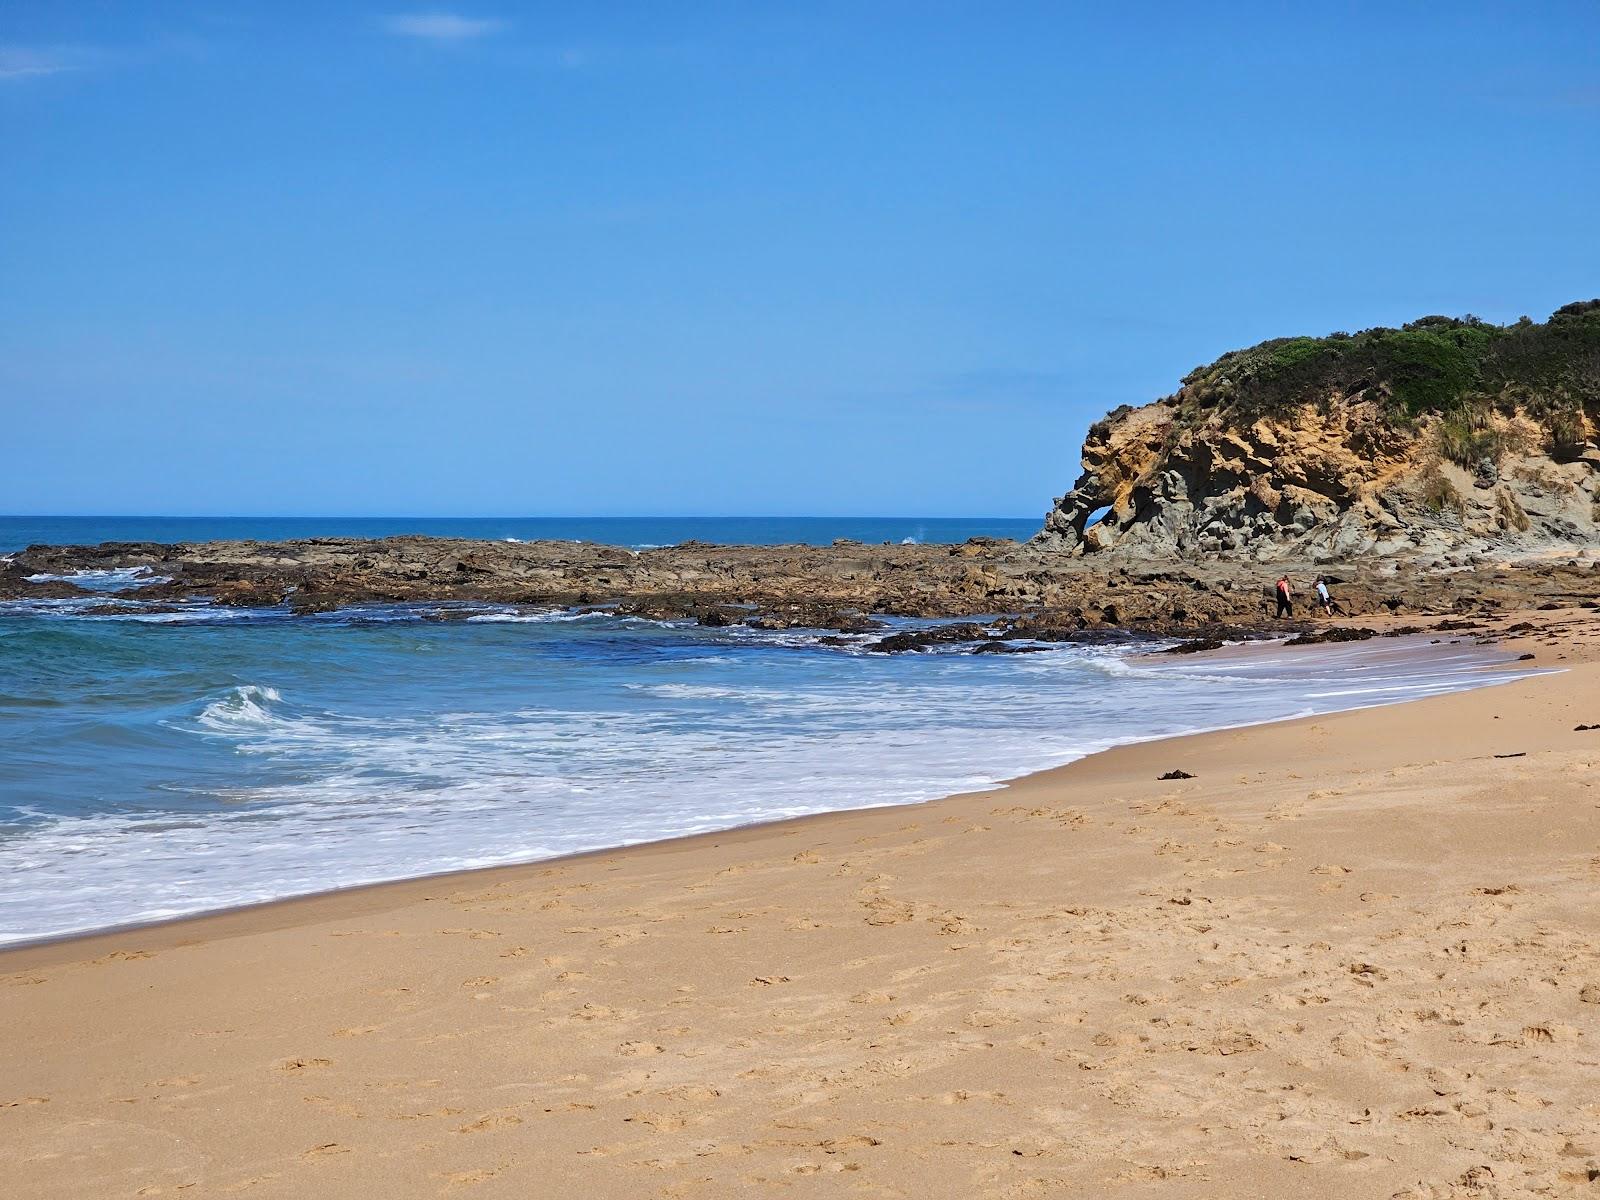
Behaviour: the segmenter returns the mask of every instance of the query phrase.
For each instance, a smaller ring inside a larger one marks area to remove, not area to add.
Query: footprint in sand
[[[274,1182],[280,1178],[279,1173],[273,1172],[262,1176],[247,1178],[223,1187],[222,1192],[226,1194],[235,1194],[246,1191],[260,1185]]]
[[[855,1004],[872,1005],[891,1003],[896,999],[892,993],[882,992],[863,992],[850,997],[850,1002]]]
[[[440,1117],[451,1117],[460,1115],[467,1110],[459,1107],[446,1106],[430,1110],[413,1112],[387,1113],[387,1120],[422,1120]]]
[[[464,1134],[484,1132],[497,1129],[517,1126],[523,1124],[523,1118],[513,1113],[504,1112],[486,1114],[478,1119],[456,1129],[455,1133]]]
[[[629,1010],[621,1010],[604,1005],[585,1003],[572,1013],[568,1020],[589,1022],[602,1021],[608,1022],[629,1020],[638,1014]]]
[[[332,1066],[332,1059],[318,1057],[316,1058],[298,1058],[287,1060],[279,1065],[277,1069],[285,1073],[293,1073],[326,1068]]]
[[[444,1179],[449,1190],[470,1186],[488,1181],[501,1173],[506,1167],[502,1166],[493,1168],[482,1168],[442,1175],[438,1177]]]
[[[874,895],[859,902],[867,913],[865,920],[869,926],[886,926],[908,922],[915,919],[915,909],[911,904],[900,901],[896,901],[881,895]]]
[[[339,1154],[349,1153],[352,1148],[336,1143],[326,1143],[314,1147],[300,1154],[301,1161],[311,1161]]]
[[[631,1115],[623,1118],[624,1122],[644,1125],[658,1132],[676,1132],[683,1129],[693,1123],[699,1123],[684,1115],[677,1113],[664,1113],[649,1111]]]
[[[700,1084],[684,1084],[665,1089],[657,1093],[660,1097],[673,1101],[687,1103],[704,1103],[720,1098],[722,1094],[721,1090],[712,1085]]]
[[[966,1103],[975,1100],[987,1100],[993,1102],[1004,1101],[1005,1093],[998,1091],[972,1091],[964,1089],[958,1089],[943,1094],[935,1098],[938,1103],[945,1105],[952,1105]]]
[[[1525,1026],[1521,1031],[1521,1037],[1524,1044],[1550,1043],[1570,1041],[1581,1035],[1573,1026],[1546,1022],[1541,1024]]]

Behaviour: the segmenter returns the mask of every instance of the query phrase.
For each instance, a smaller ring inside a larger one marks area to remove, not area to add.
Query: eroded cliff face
[[[1236,409],[1210,406],[1188,386],[1172,397],[1136,409],[1122,408],[1091,427],[1083,449],[1083,472],[1073,489],[1056,501],[1034,546],[1077,555],[1109,551],[1151,558],[1214,556],[1255,560],[1346,560],[1363,555],[1402,555],[1452,564],[1600,546],[1600,458],[1593,421],[1582,415],[1555,430],[1525,406],[1513,405],[1397,421],[1381,394],[1332,394],[1243,420]]]

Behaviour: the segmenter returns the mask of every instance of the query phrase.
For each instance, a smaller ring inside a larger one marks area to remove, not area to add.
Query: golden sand
[[[1123,748],[989,792],[914,807],[839,814],[562,861],[352,891],[0,955],[0,1197],[559,1197],[1552,1196],[1600,1194],[1600,729],[1600,683],[1593,614],[1538,614],[1554,631],[1523,647],[1570,671],[1406,705]],[[1157,781],[1178,766],[1195,779]]]

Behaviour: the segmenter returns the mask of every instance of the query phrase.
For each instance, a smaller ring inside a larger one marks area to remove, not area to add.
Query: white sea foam
[[[282,702],[282,695],[275,688],[256,685],[242,685],[232,689],[228,694],[211,702],[204,707],[197,719],[197,724],[204,728],[218,732],[233,732],[265,728],[277,719],[268,706]]]
[[[50,582],[69,582],[90,590],[114,592],[128,588],[171,581],[170,577],[157,575],[147,566],[94,569],[85,568],[57,574],[40,573],[25,577],[27,582],[35,583]]]
[[[92,619],[110,621],[123,621],[148,624],[178,624],[236,622],[249,620],[253,614],[246,610],[199,605],[175,610],[142,612],[136,611],[99,614],[89,614]]]
[[[561,623],[608,618],[618,619],[615,614],[597,610],[575,612],[566,609],[537,612],[501,611],[474,614],[465,618],[468,622],[481,623],[538,624]]]
[[[22,615],[102,622],[127,622],[153,624],[177,624],[227,622],[249,620],[254,614],[249,610],[220,607],[198,602],[178,602],[172,605],[143,602],[123,597],[95,595],[63,598],[0,600],[0,615]],[[112,604],[118,611],[110,612],[95,611]]]
[[[448,692],[463,704],[396,706],[397,680],[374,675],[368,688],[345,686],[331,666],[287,682],[293,663],[208,693],[163,725],[185,757],[205,756],[206,769],[177,775],[182,803],[151,812],[120,804],[92,814],[51,814],[32,804],[19,831],[0,839],[0,870],[12,902],[0,907],[0,942],[141,920],[380,880],[546,857],[824,811],[923,801],[1069,761],[1112,744],[1384,702],[1515,678],[1481,671],[1486,652],[1410,644],[1257,652],[1231,660],[1133,660],[1126,649],[1064,647],[1052,653],[1014,656],[853,656],[757,647],[727,630],[663,631],[629,635],[627,665],[598,676],[604,658],[587,658],[550,683],[561,659],[541,660],[513,680],[466,678]],[[391,654],[412,655],[424,636],[449,644],[466,630],[420,623],[370,632]],[[569,625],[553,643],[568,653],[614,647],[610,626]],[[485,706],[482,692],[498,683],[499,707]],[[552,644],[551,636],[528,631],[528,647]],[[501,670],[529,661],[512,648]],[[319,644],[340,645],[345,633],[322,633]]]

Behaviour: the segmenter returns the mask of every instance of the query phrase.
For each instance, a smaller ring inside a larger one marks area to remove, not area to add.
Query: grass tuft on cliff
[[[1470,414],[1475,408],[1520,406],[1545,420],[1555,444],[1571,437],[1582,413],[1600,417],[1600,299],[1564,305],[1541,324],[1525,318],[1504,327],[1473,317],[1426,316],[1397,329],[1382,327],[1318,337],[1279,338],[1227,354],[1185,376],[1182,406],[1223,410],[1235,418],[1250,419],[1303,403],[1324,401],[1336,395],[1379,401],[1394,422],[1405,422],[1425,414]],[[1460,459],[1470,456],[1473,429],[1463,420]]]

